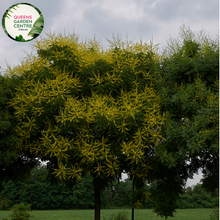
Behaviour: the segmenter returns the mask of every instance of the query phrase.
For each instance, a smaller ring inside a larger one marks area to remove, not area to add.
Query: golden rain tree
[[[121,177],[122,172],[127,172],[137,185],[146,180],[151,163],[155,159],[152,153],[161,139],[160,127],[163,122],[163,117],[160,112],[159,97],[154,88],[153,65],[159,58],[154,46],[143,43],[122,42],[118,37],[109,42],[111,47],[104,50],[96,40],[80,43],[76,34],[67,36],[48,34],[47,38],[41,40],[36,43],[37,56],[30,55],[27,60],[12,70],[11,74],[19,74],[22,79],[14,98],[11,103],[15,110],[19,124],[16,129],[20,139],[19,150],[28,150],[37,157],[50,161],[49,165],[55,176],[66,181],[79,179],[86,173],[90,173],[93,177],[95,197],[95,220],[100,219],[100,192],[111,181]]]
[[[17,121],[14,113],[14,109],[10,106],[9,102],[13,97],[15,93],[15,89],[20,82],[18,76],[4,76],[0,74],[0,192],[4,187],[4,183],[10,180],[16,181],[19,180],[24,180],[29,175],[31,170],[36,166],[38,166],[39,162],[35,157],[28,152],[18,151],[17,148],[17,143],[19,139],[16,134],[14,129],[15,129]]]

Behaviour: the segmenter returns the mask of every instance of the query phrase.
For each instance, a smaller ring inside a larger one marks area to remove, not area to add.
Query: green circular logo
[[[42,14],[40,10],[34,6],[28,3],[19,3],[14,5],[13,5],[9,8],[6,11],[3,16],[2,21],[2,25],[5,32],[8,36],[14,40],[22,42],[25,42],[30,41],[34,39],[42,32],[44,25],[44,19]]]

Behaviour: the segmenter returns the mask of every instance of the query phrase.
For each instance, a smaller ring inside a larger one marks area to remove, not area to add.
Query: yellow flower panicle
[[[32,154],[57,158],[58,169],[54,169],[54,174],[61,179],[80,178],[81,173],[87,170],[96,176],[106,177],[119,175],[123,170],[124,163],[129,167],[140,167],[140,169],[131,170],[131,174],[143,179],[147,177],[147,172],[150,168],[144,165],[145,153],[161,139],[160,128],[164,116],[160,116],[160,107],[158,103],[158,95],[155,91],[153,86],[151,72],[147,67],[149,62],[155,62],[159,58],[156,54],[156,47],[145,43],[122,42],[118,37],[109,42],[111,47],[104,50],[95,39],[87,42],[80,42],[76,34],[65,36],[48,33],[46,39],[37,41],[34,46],[38,52],[37,56],[31,55],[18,67],[9,70],[10,74],[24,75],[24,79],[11,103],[15,110],[19,123],[16,131],[21,140],[20,149],[29,149]],[[151,60],[146,56],[153,51],[155,52]]]

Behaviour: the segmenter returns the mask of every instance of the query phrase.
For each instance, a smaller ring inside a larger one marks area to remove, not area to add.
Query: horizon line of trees
[[[52,183],[48,181],[49,175],[46,166],[41,166],[32,170],[30,178],[24,182],[16,181],[10,181],[4,184],[4,190],[1,191],[0,196],[0,210],[9,210],[14,205],[20,203],[31,204],[31,210],[42,210],[65,209],[93,209],[95,206],[94,195],[92,182],[92,178],[89,174],[80,181],[77,181],[75,186],[71,187],[66,186],[64,182],[60,181],[61,182]],[[217,188],[213,193],[205,191],[200,183],[190,187],[185,187],[182,193],[181,193],[177,202],[177,208],[181,209],[194,208],[213,208],[219,206],[219,192]],[[131,207],[132,195],[132,181],[126,178],[124,181],[114,182],[101,193],[101,208],[105,209],[112,208],[127,207],[125,208]],[[149,198],[144,200],[141,208],[152,208],[152,202]],[[150,193],[155,186],[155,183],[149,185],[145,184],[144,190]]]

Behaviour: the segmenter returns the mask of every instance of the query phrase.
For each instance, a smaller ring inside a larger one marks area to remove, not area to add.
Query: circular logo
[[[8,36],[14,40],[22,42],[25,42],[30,41],[34,39],[42,32],[44,24],[44,19],[42,14],[39,9],[32,5],[28,3],[19,3],[14,5],[13,5],[9,8],[6,11],[3,16],[2,21],[2,25],[5,32]]]

